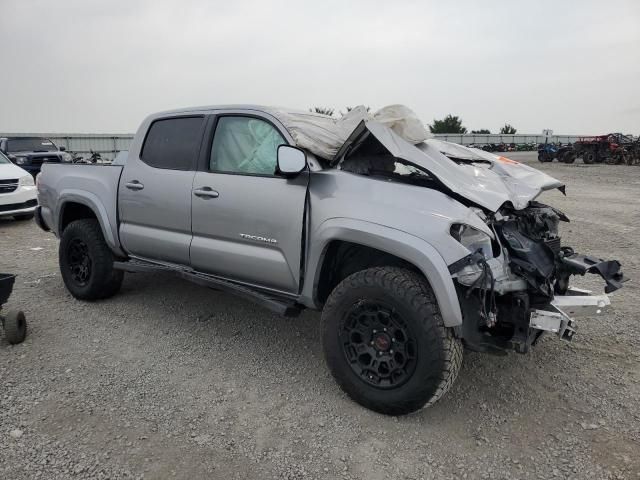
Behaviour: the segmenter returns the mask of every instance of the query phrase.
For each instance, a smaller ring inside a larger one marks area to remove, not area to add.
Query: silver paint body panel
[[[40,181],[40,199],[44,219],[56,236],[63,209],[68,202],[78,202],[91,208],[97,216],[108,244],[118,256],[132,256],[170,263],[264,289],[289,295],[309,308],[320,308],[316,289],[324,256],[331,242],[341,240],[373,247],[407,260],[421,270],[432,286],[446,325],[453,326],[462,324],[462,312],[447,265],[466,256],[470,252],[448,234],[452,223],[465,223],[494,236],[481,218],[463,204],[436,190],[367,177],[332,168],[322,168],[317,160],[309,153],[309,170],[294,179],[266,176],[255,176],[194,171],[161,170],[149,166],[140,160],[140,153],[147,130],[154,120],[180,114],[217,115],[227,113],[245,113],[265,118],[278,128],[289,143],[293,142],[289,133],[269,111],[250,106],[230,106],[176,111],[151,115],[141,125],[132,143],[124,166],[59,165],[44,164]],[[220,194],[214,198],[196,197],[194,191],[208,186]],[[145,185],[142,190],[131,190],[125,185],[135,180]],[[403,156],[410,149],[402,144]],[[262,241],[253,236],[277,241]]]

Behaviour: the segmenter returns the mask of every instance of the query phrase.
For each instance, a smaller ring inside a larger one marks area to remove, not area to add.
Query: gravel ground
[[[491,356],[467,352],[457,384],[439,404],[409,416],[397,418],[378,415],[351,402],[336,386],[325,367],[320,348],[318,312],[306,312],[298,319],[285,319],[232,296],[208,290],[167,275],[128,274],[120,295],[94,304],[76,301],[64,290],[57,266],[57,240],[30,222],[0,221],[0,270],[19,274],[8,308],[21,308],[28,314],[29,336],[23,345],[11,346],[0,336],[0,479],[102,478],[339,478],[352,479],[509,478],[640,479],[640,294],[637,282],[630,282],[613,297],[616,311],[600,318],[584,318],[572,344],[547,337],[528,355]],[[508,155],[532,163],[567,183],[567,197],[551,191],[541,198],[567,212],[573,222],[562,226],[564,242],[585,253],[619,259],[629,277],[640,279],[640,167],[538,164],[529,153]],[[579,285],[598,289],[601,283],[585,277]]]

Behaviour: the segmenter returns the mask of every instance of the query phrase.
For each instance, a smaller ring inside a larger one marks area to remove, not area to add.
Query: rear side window
[[[195,170],[196,161],[202,137],[204,124],[204,117],[181,117],[159,120],[155,121],[150,127],[142,149],[141,158],[146,164],[157,168],[179,170]]]

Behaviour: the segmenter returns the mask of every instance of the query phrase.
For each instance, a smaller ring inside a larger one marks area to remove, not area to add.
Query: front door
[[[191,241],[191,193],[199,151],[201,146],[206,120],[204,116],[161,118],[151,123],[139,155],[131,154],[124,167],[119,186],[120,239],[126,251],[135,256],[189,266],[189,248]]]
[[[263,287],[296,294],[299,286],[304,212],[308,178],[307,171],[292,180],[276,175],[277,147],[287,142],[283,133],[266,117],[238,115],[219,115],[215,122],[213,138],[207,147],[206,164],[195,175],[192,196],[192,240],[190,254],[192,267],[196,270]]]

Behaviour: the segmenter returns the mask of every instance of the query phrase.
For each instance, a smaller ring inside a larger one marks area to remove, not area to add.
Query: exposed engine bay
[[[476,250],[470,255],[450,266],[450,271],[458,281],[459,296],[464,306],[465,321],[460,333],[469,348],[485,351],[500,351],[514,348],[523,354],[547,331],[555,333],[565,340],[570,340],[575,332],[573,315],[583,314],[596,315],[604,312],[609,303],[607,295],[593,296],[588,291],[571,289],[569,280],[572,275],[599,274],[606,282],[605,292],[610,293],[621,287],[625,279],[620,270],[620,263],[577,254],[569,246],[562,246],[559,230],[559,222],[570,222],[566,215],[554,208],[532,200],[528,207],[521,210],[505,207],[495,214],[484,217],[496,236],[490,243],[476,232],[466,233],[458,226],[452,227],[452,235],[464,241],[464,234],[479,237],[470,243]]]
[[[468,348],[480,351],[500,353],[513,349],[524,354],[546,332],[554,333],[564,340],[571,340],[576,330],[574,316],[603,314],[611,304],[607,294],[620,288],[625,280],[620,263],[578,254],[571,247],[562,245],[559,228],[561,222],[569,222],[569,218],[559,210],[534,200],[541,191],[556,187],[564,193],[563,184],[518,162],[446,142],[437,141],[420,144],[415,150],[435,156],[433,149],[447,162],[432,166],[434,170],[443,166],[457,171],[460,178],[468,174],[486,181],[489,175],[494,175],[502,181],[506,178],[518,178],[517,191],[513,180],[504,182],[506,200],[497,208],[475,200],[480,197],[471,184],[464,192],[444,180],[445,174],[435,175],[414,153],[413,146],[398,150],[399,154],[392,154],[393,147],[403,144],[399,140],[383,142],[368,125],[362,124],[344,149],[339,168],[358,174],[435,189],[444,193],[468,207],[488,226],[493,236],[465,224],[452,224],[450,235],[470,251],[469,255],[449,265],[449,271],[454,278],[464,320],[457,332]],[[606,283],[604,295],[592,295],[589,291],[570,288],[570,276],[594,273],[600,275]]]

